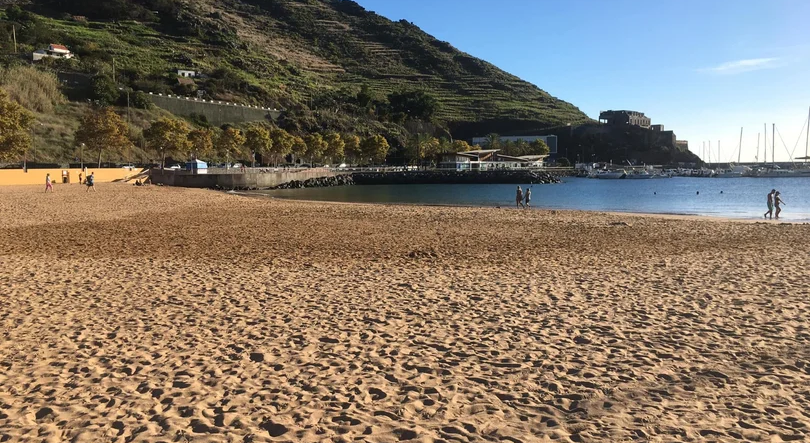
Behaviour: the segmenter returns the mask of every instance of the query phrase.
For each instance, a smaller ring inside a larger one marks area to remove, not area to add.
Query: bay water
[[[563,183],[546,185],[521,184],[521,189],[532,188],[532,208],[693,215],[748,219],[762,219],[766,209],[766,196],[771,189],[778,189],[784,202],[781,220],[810,222],[810,177],[780,178],[701,178],[679,177],[664,179],[626,179],[610,180],[579,178],[565,178]],[[515,207],[516,185],[494,185],[378,185],[280,190],[262,192],[267,195],[278,198],[324,201],[396,204],[453,205],[495,207]]]

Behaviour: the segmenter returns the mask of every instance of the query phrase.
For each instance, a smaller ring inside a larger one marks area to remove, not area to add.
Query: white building
[[[543,163],[547,155],[509,156],[500,154],[498,150],[476,150],[456,153],[447,153],[439,155],[439,162],[438,167],[441,169],[450,169],[460,171],[479,171],[511,169],[527,169],[543,167]]]
[[[195,78],[197,75],[196,71],[190,70],[185,70],[179,69],[181,70],[177,70],[177,75],[180,77],[191,78]]]
[[[549,148],[549,154],[557,154],[558,150],[558,141],[556,135],[548,135],[544,136],[500,136],[499,139],[502,143],[507,141],[516,142],[521,140],[530,143],[536,140],[541,140],[545,142]],[[476,137],[472,139],[472,144],[484,147],[488,144],[488,139],[485,137]]]
[[[69,49],[62,45],[52,44],[46,49],[38,50],[33,53],[33,61],[39,61],[45,58],[54,58],[69,59],[73,58],[73,55]]]

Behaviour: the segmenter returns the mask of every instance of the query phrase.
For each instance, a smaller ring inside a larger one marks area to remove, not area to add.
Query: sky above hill
[[[772,122],[777,125],[776,160],[787,161],[795,147],[794,157],[804,156],[806,123],[810,98],[810,0],[672,0],[648,2],[633,0],[419,0],[413,1],[357,0],[363,7],[394,20],[405,19],[463,51],[490,62],[575,105],[595,120],[601,110],[627,109],[645,112],[652,121],[676,132],[678,139],[688,140],[692,151],[708,160],[701,146],[711,140],[711,160],[716,161],[719,140],[721,161],[736,160],[741,126],[743,130],[742,161],[753,161],[757,153],[757,134],[765,131],[762,124],[767,124],[768,158],[770,162]],[[759,148],[759,161],[763,160],[763,147]]]

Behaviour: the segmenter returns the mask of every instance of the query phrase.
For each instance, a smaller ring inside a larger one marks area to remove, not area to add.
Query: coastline
[[[206,190],[110,184],[88,194],[81,187],[57,186],[54,193],[43,194],[40,186],[0,188],[0,279],[10,302],[0,305],[0,437],[15,441],[171,441],[175,438],[210,441],[321,441],[325,440],[424,441],[583,441],[668,440],[764,441],[799,440],[810,437],[810,418],[803,412],[810,374],[808,349],[810,306],[806,277],[810,256],[794,253],[810,248],[810,227],[689,218],[566,211],[512,211],[470,207],[431,207],[259,199]]]
[[[559,212],[578,214],[599,214],[615,216],[646,217],[680,220],[707,220],[725,222],[757,223],[776,224],[810,224],[810,220],[768,220],[749,217],[735,217],[682,213],[673,213],[606,211],[579,209],[533,207],[529,211]],[[302,203],[312,203],[358,205],[395,206],[466,208],[475,208],[513,210],[519,210],[504,203],[504,207],[498,206],[463,204],[433,203],[381,202],[351,202],[328,200],[306,199],[282,196],[275,196],[264,193],[252,191],[224,191],[227,193],[251,198],[272,199]]]

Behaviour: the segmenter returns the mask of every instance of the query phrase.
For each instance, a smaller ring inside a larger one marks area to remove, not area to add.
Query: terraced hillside
[[[211,79],[199,83],[199,87],[215,98],[276,106],[330,109],[333,102],[351,102],[363,84],[381,100],[394,91],[422,90],[434,96],[439,102],[436,120],[442,123],[479,121],[485,119],[535,120],[543,126],[585,121],[587,117],[573,105],[555,98],[538,88],[483,61],[455,49],[451,44],[437,40],[406,21],[394,22],[347,0],[113,0],[106,9],[89,0],[34,0],[29,8],[43,16],[42,23],[50,32],[38,36],[29,49],[50,39],[65,43],[79,55],[78,69],[93,73],[110,65],[115,57],[119,79],[138,89],[167,89],[175,87],[171,71],[180,67],[194,68],[210,75]]]

